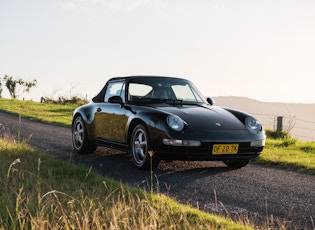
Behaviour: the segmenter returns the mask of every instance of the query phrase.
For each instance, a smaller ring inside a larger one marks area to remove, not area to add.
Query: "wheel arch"
[[[82,114],[78,112],[77,112],[73,115],[72,122],[72,126],[74,122],[77,117],[81,116],[83,118]]]
[[[89,116],[86,112],[87,111],[77,110],[76,110],[73,115],[72,124],[72,128],[73,130],[73,125],[75,120],[79,117],[81,117],[84,125],[87,132],[87,135],[90,140],[93,136],[94,135],[90,133],[93,132],[93,127],[92,129],[90,122],[89,124],[89,119],[88,115]]]
[[[145,122],[141,119],[140,118],[136,118],[132,120],[129,125],[127,135],[127,140],[128,152],[130,148],[130,143],[131,137],[133,130],[138,124],[142,124],[143,125],[147,128],[147,126]]]

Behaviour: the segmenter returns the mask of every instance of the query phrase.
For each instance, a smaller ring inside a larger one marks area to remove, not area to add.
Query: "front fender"
[[[133,119],[137,119],[141,120],[148,126],[168,132],[170,131],[170,129],[166,123],[166,118],[169,114],[158,110],[154,110],[146,111],[148,110],[144,110],[142,111],[138,111],[133,118]]]
[[[234,109],[228,108],[222,108],[224,109],[232,114],[237,118],[244,124],[245,124],[245,121],[246,117],[250,116],[253,117],[255,117],[247,113],[239,111]]]
[[[92,120],[93,122],[94,116],[94,115],[92,107],[87,105],[82,105],[84,106],[81,106],[75,109],[73,113],[73,122],[74,120],[77,116],[81,116],[86,124],[91,124]]]

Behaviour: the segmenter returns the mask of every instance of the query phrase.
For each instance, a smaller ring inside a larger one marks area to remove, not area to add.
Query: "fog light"
[[[188,146],[197,147],[201,145],[201,142],[200,141],[188,140],[183,140],[183,146]]]
[[[251,141],[250,146],[253,147],[264,147],[265,145],[265,140],[257,140],[255,141]]]
[[[182,140],[167,139],[163,139],[163,143],[166,145],[178,146],[182,146]]]
[[[167,145],[176,146],[182,146],[197,147],[201,145],[201,142],[200,141],[190,140],[184,140],[168,139],[163,139],[163,144]]]

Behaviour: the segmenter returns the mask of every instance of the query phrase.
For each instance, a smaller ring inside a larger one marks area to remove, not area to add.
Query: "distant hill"
[[[219,106],[232,108],[243,111],[249,113],[253,115],[260,120],[264,127],[272,129],[275,129],[276,125],[276,121],[278,116],[284,116],[284,130],[290,131],[291,135],[300,140],[307,141],[315,141],[315,104],[290,103],[268,102],[264,102],[244,97],[222,96],[224,97],[212,97],[215,101],[215,105]]]

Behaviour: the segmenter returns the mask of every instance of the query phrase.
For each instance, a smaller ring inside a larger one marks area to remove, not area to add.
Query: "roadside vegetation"
[[[34,150],[24,142],[18,142],[9,136],[4,134],[0,139],[0,229],[255,229],[247,223],[235,222],[227,218],[205,213],[193,208],[180,204],[164,195],[151,193],[124,185],[115,181],[100,176],[89,169],[77,166],[70,162],[58,160]]]
[[[258,163],[270,165],[289,169],[308,173],[315,174],[315,142],[302,142],[290,136],[289,133],[279,133],[268,130],[266,131],[267,137],[266,147],[261,155],[255,161]]]
[[[24,118],[29,118],[40,121],[45,122],[67,126],[71,125],[72,118],[72,114],[75,108],[81,104],[77,103],[41,103],[30,101],[25,100],[9,99],[0,98],[0,110],[19,115]]]

